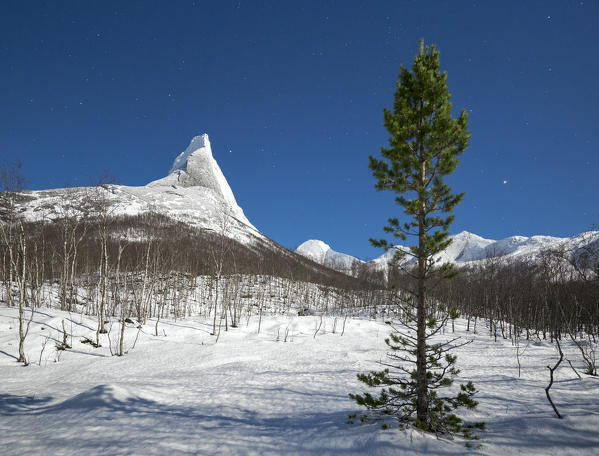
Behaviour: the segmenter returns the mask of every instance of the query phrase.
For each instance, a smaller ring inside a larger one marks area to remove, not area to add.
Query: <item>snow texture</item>
[[[0,396],[0,445],[2,456],[39,454],[188,455],[454,455],[458,454],[595,456],[599,447],[599,382],[588,375],[579,380],[565,361],[557,371],[551,394],[564,419],[557,419],[545,397],[544,387],[549,383],[546,365],[556,363],[556,351],[548,341],[520,341],[522,372],[519,378],[515,347],[507,340],[494,341],[479,321],[479,334],[466,331],[465,321],[457,319],[455,333],[474,341],[456,350],[461,381],[472,380],[478,389],[479,409],[465,413],[468,420],[486,422],[486,431],[477,431],[483,448],[467,451],[462,440],[441,439],[413,430],[399,430],[390,419],[388,430],[381,430],[381,423],[347,424],[348,415],[365,411],[346,395],[366,388],[356,378],[356,374],[381,368],[377,361],[386,359],[384,339],[390,330],[382,321],[348,317],[344,334],[332,331],[335,316],[324,316],[321,330],[314,336],[320,316],[264,315],[259,334],[257,317],[250,318],[241,327],[221,334],[218,344],[211,335],[210,317],[160,321],[158,337],[153,335],[155,320],[142,326],[134,349],[138,329],[132,324],[126,329],[125,357],[109,356],[109,335],[101,335],[102,348],[95,349],[81,342],[84,337],[95,339],[96,317],[44,308],[35,311],[25,349],[32,364],[25,368],[17,363],[17,308],[0,307],[0,369],[3,387]],[[63,352],[55,351],[54,344],[62,340],[62,319],[66,325],[73,348]],[[564,340],[565,355],[580,370],[582,366],[576,348]],[[281,335],[288,329],[290,335],[285,343]],[[112,344],[119,324],[114,322]]]

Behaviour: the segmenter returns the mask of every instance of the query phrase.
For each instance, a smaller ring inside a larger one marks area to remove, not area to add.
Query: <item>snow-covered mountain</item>
[[[238,205],[231,189],[212,153],[210,141],[207,133],[193,138],[186,150],[179,155],[174,161],[167,176],[163,178],[149,183],[145,187],[155,187],[162,189],[169,187],[193,188],[198,187],[210,191],[228,208],[249,225],[249,222]]]
[[[441,263],[450,262],[458,266],[465,266],[491,258],[501,258],[506,260],[537,261],[545,250],[561,248],[576,255],[586,248],[599,247],[599,231],[589,231],[570,237],[563,238],[547,236],[534,236],[530,237],[514,236],[499,240],[486,239],[470,232],[464,231],[452,236],[452,244],[443,252],[437,256]],[[354,261],[363,262],[349,255],[334,251],[322,241],[310,240],[298,247],[295,252],[303,255],[320,264],[330,267],[335,268],[332,258],[350,258]],[[386,252],[379,257],[367,263],[368,266],[376,270],[386,270],[395,252],[391,250]],[[400,264],[406,265],[415,262],[413,257],[406,255]],[[409,252],[409,247],[400,246],[396,248]],[[347,268],[336,268],[343,272],[347,272]]]
[[[164,236],[170,240],[177,239],[176,249],[189,253],[188,239],[202,240],[202,250],[196,253],[204,258],[197,263],[208,267],[211,260],[206,260],[208,245],[215,245],[215,234],[227,237],[235,241],[229,246],[234,269],[245,268],[246,272],[267,272],[274,275],[293,273],[295,277],[303,277],[319,283],[336,284],[340,286],[353,286],[353,281],[347,275],[308,260],[303,256],[288,250],[263,234],[250,222],[237,202],[233,192],[213,155],[210,140],[206,133],[193,138],[186,149],[176,156],[166,176],[142,186],[133,186],[106,184],[89,187],[63,188],[20,192],[17,197],[17,210],[25,220],[32,221],[57,222],[61,227],[66,222],[105,219],[111,219],[117,223],[110,223],[111,239],[143,242],[148,231],[152,232],[151,236]],[[326,266],[339,266],[344,273],[344,265],[349,264],[342,256],[342,261],[330,262]],[[158,230],[146,229],[148,223],[156,223]],[[87,233],[93,237],[93,229]]]
[[[317,263],[325,266],[351,275],[352,267],[355,263],[362,263],[362,261],[352,256],[342,253],[334,251],[330,246],[319,240],[308,240],[300,245],[295,251]]]
[[[258,239],[266,239],[249,221],[237,203],[234,194],[213,155],[209,138],[206,133],[193,138],[186,150],[176,157],[167,176],[143,186],[107,185],[99,187],[83,187],[22,192],[25,200],[22,204],[23,215],[30,220],[59,218],[63,216],[67,206],[81,211],[86,205],[86,200],[100,197],[109,203],[111,215],[135,215],[151,211],[160,213],[174,219],[204,230],[218,232],[245,244],[251,244]]]

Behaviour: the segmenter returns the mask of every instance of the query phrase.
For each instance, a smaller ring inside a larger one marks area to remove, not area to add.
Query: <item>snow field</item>
[[[551,394],[565,420],[556,419],[543,391],[548,382],[547,364],[555,364],[556,350],[547,342],[531,342],[521,356],[522,371],[519,379],[515,346],[500,338],[496,344],[479,321],[479,334],[466,333],[464,320],[456,321],[456,333],[474,341],[458,349],[458,366],[463,370],[458,381],[473,380],[478,390],[479,409],[464,414],[469,420],[486,422],[487,430],[478,432],[483,448],[468,451],[461,440],[438,439],[413,430],[381,429],[380,423],[346,424],[348,414],[365,412],[346,396],[365,389],[355,374],[380,367],[377,362],[385,357],[384,339],[391,329],[381,321],[348,317],[342,337],[342,317],[337,318],[336,333],[332,333],[334,317],[324,316],[319,334],[313,336],[320,323],[320,316],[263,315],[259,335],[257,315],[243,321],[240,327],[221,332],[218,342],[211,335],[211,320],[205,316],[159,322],[159,336],[154,336],[154,321],[150,321],[139,330],[134,323],[126,328],[125,357],[110,356],[109,338],[114,346],[120,323],[114,321],[109,335],[101,335],[101,349],[80,342],[85,337],[95,340],[96,318],[47,308],[35,311],[25,349],[31,365],[25,368],[15,362],[17,351],[17,309],[0,306],[0,447],[4,455],[40,454],[247,455],[333,454],[414,455],[486,454],[593,455],[599,447],[599,379],[585,376],[580,381],[565,361],[557,371]],[[62,319],[72,338],[72,350],[57,352],[54,344],[62,341]],[[564,352],[576,367],[582,368],[575,348],[565,341]],[[520,352],[526,347],[526,341],[521,341]]]

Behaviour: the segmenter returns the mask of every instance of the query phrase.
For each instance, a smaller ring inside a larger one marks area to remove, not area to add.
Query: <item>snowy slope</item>
[[[151,211],[157,212],[199,228],[220,233],[233,238],[242,243],[251,244],[257,239],[266,239],[249,221],[239,206],[227,181],[213,155],[209,138],[206,133],[192,139],[187,149],[176,157],[167,176],[143,186],[107,185],[100,187],[89,188],[85,187],[22,192],[27,201],[22,203],[24,214],[30,220],[61,217],[67,214],[85,216],[86,198],[100,198],[110,205],[110,215],[134,215]]]
[[[465,231],[453,236],[452,237],[452,243],[438,258],[443,262],[455,262],[453,263],[475,261],[485,257],[485,249],[494,241],[487,239],[485,239],[475,234]]]
[[[547,236],[534,236],[530,237],[514,236],[490,243],[484,248],[484,254],[474,258],[474,260],[482,260],[488,257],[498,257],[512,260],[535,261],[539,259],[543,251],[551,249],[562,249],[567,252],[576,253],[577,250],[583,247],[599,241],[599,231],[589,231],[570,237],[563,238]]]

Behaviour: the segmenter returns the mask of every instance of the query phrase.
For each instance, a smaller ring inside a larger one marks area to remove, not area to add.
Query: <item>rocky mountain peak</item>
[[[199,155],[202,154],[212,156],[211,146],[208,134],[204,133],[204,134],[196,136],[192,139],[186,150],[176,157],[169,171],[170,174],[178,170],[186,171],[188,162],[191,156]]]
[[[200,187],[210,190],[230,208],[237,208],[236,200],[232,191],[226,179],[212,153],[209,136],[205,133],[193,138],[186,149],[176,157],[170,169],[168,177],[147,184],[152,186]]]

